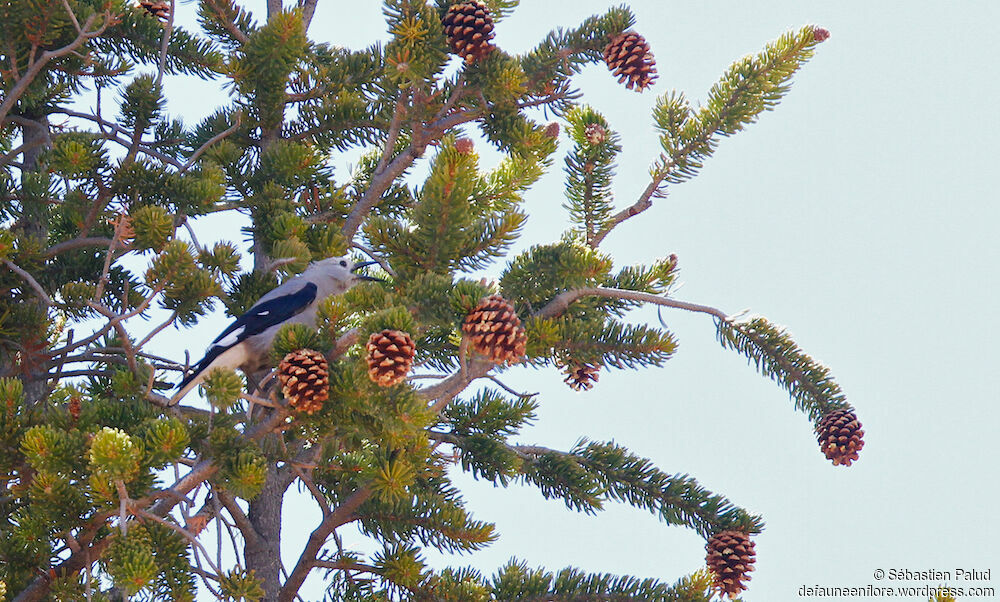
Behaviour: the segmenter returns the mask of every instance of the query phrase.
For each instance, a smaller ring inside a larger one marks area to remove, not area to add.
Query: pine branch
[[[628,602],[639,600],[646,602],[711,602],[714,598],[710,577],[704,572],[699,572],[669,585],[654,579],[641,579],[631,576],[619,576],[599,573],[589,574],[572,567],[563,569],[554,574],[543,569],[529,569],[526,563],[512,559],[508,564],[501,568],[491,580],[490,586],[491,599],[513,602],[581,602],[585,601]]]
[[[591,287],[570,290],[560,294],[533,315],[540,318],[550,318],[563,314],[573,302],[587,296],[597,296],[638,301],[711,315],[715,318],[720,342],[726,347],[742,353],[764,375],[774,380],[791,394],[796,409],[805,412],[815,422],[830,411],[848,407],[845,396],[826,368],[804,353],[784,331],[775,327],[761,317],[743,323],[713,307],[680,301],[654,294],[601,287]]]
[[[54,304],[51,298],[32,275],[9,260],[5,259],[2,261],[9,269],[23,278],[35,292],[41,301],[42,301],[48,306],[53,306]]]
[[[693,177],[716,148],[719,138],[733,135],[757,120],[762,112],[773,109],[789,90],[791,77],[813,55],[814,47],[826,39],[826,31],[808,25],[797,32],[786,33],[755,56],[748,56],[733,64],[710,91],[707,103],[696,114],[692,113],[683,94],[669,93],[659,98],[654,115],[661,133],[661,143],[665,152],[653,166],[650,183],[634,204],[618,212],[594,239],[597,245],[619,224],[651,207],[653,198],[665,196],[664,183],[681,183]]]
[[[775,381],[788,392],[795,403],[795,408],[806,413],[812,422],[817,423],[825,415],[834,410],[849,408],[845,395],[830,374],[829,369],[805,354],[784,330],[775,326],[763,318],[755,318],[747,321],[717,320],[717,337],[724,347],[735,350],[746,356],[761,374]]]
[[[68,44],[58,49],[44,51],[37,59],[29,62],[29,67],[8,92],[0,105],[0,124],[4,121],[12,107],[21,97],[47,64],[53,60],[70,55],[86,43],[102,34],[112,21],[112,13],[106,12],[101,15],[101,25],[93,30],[89,29],[99,17],[98,13],[91,14],[86,20],[76,38]]]
[[[545,498],[559,497],[569,507],[589,514],[601,509],[604,501],[610,499],[650,511],[666,523],[693,529],[707,539],[715,532],[736,526],[757,533],[764,527],[760,518],[750,515],[727,500],[702,488],[696,480],[686,475],[670,475],[659,470],[647,459],[629,453],[625,448],[613,443],[581,442],[568,453],[540,446],[512,445],[493,437],[488,445],[482,436],[428,431],[429,436],[438,441],[448,443],[462,450],[464,469],[506,486],[512,471],[539,487]],[[522,462],[497,470],[503,461],[497,454],[498,450],[516,455]],[[497,466],[487,466],[486,462],[494,462]]]

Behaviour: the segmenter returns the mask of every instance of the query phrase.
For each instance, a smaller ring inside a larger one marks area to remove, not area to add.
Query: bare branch
[[[356,519],[355,511],[374,493],[369,487],[363,486],[354,492],[329,514],[323,520],[317,528],[313,530],[298,561],[281,588],[278,597],[278,602],[292,602],[302,584],[310,571],[315,565],[317,557],[329,536],[336,528]]]
[[[46,259],[50,259],[61,253],[81,248],[110,246],[113,242],[112,239],[101,237],[90,237],[88,238],[76,238],[53,245],[42,252],[42,258]]]
[[[442,411],[452,399],[460,393],[475,379],[486,376],[495,365],[483,357],[475,357],[469,364],[467,370],[457,372],[446,379],[434,385],[418,390],[419,394],[429,402],[433,402],[430,407],[433,412],[438,413]]]
[[[404,115],[406,112],[406,106],[407,100],[411,97],[405,92],[401,92],[397,100],[394,111],[388,134],[379,163],[377,165],[374,173],[378,174],[384,171],[395,150],[395,145],[401,130]]]
[[[174,0],[170,0],[170,7],[167,21],[164,25],[164,29],[161,38],[159,53],[158,69],[155,83],[158,88],[161,84],[166,68],[166,61],[170,38],[172,34],[173,26],[175,15],[175,4]]]
[[[98,29],[91,31],[89,29],[98,17],[97,13],[90,15],[82,26],[78,35],[72,42],[61,48],[45,51],[36,61],[32,62],[24,74],[9,91],[0,105],[0,123],[3,122],[10,110],[26,91],[28,87],[51,60],[68,55],[93,38],[102,34],[112,20],[110,12],[104,12],[102,20],[102,24]]]
[[[300,6],[302,7],[303,21],[303,29],[308,30],[314,15],[318,0],[305,0],[300,2]]]
[[[118,217],[115,227],[111,243],[109,245],[105,258],[104,266],[93,297],[93,301],[98,302],[103,295],[104,289],[108,280],[110,267],[114,259],[114,252],[116,247],[122,242],[122,238],[127,221],[123,214]]]
[[[50,296],[45,291],[33,276],[9,260],[4,259],[4,263],[9,269],[23,278],[31,287],[42,301],[48,306],[52,306],[53,302]]]
[[[390,265],[386,261],[385,259],[374,254],[374,252],[361,244],[356,243],[351,246],[363,252],[370,258],[378,263],[383,270],[394,278],[397,278],[397,275]]]
[[[172,522],[166,520],[139,507],[134,504],[130,504],[130,511],[137,516],[150,520],[166,527],[178,533],[187,540],[197,547],[205,557],[206,562],[208,562],[211,569],[217,574],[221,574],[218,566],[211,561],[207,551],[198,539],[188,531],[182,527]]]
[[[62,0],[62,3],[68,14],[78,34],[83,32],[76,15],[70,6],[67,0]]]
[[[136,349],[140,349],[144,346],[154,337],[160,332],[174,322],[178,316],[176,309],[166,320],[151,331],[135,346]]]
[[[585,287],[564,292],[557,296],[544,307],[533,314],[535,317],[548,318],[559,316],[568,309],[569,305],[582,297],[593,296],[629,300],[643,302],[695,312],[709,314],[726,321],[730,320],[730,316],[717,308],[673,299],[649,293],[602,287]]]
[[[375,574],[380,574],[376,567],[366,564],[348,561],[329,561],[317,560],[312,565],[317,568],[324,568],[334,570],[339,570],[365,572]]]
[[[201,145],[192,155],[184,166],[179,169],[181,173],[185,172],[191,168],[202,154],[209,148],[218,142],[231,135],[241,126],[241,120],[242,114],[237,111],[236,116],[235,123],[224,131],[217,134]]]
[[[635,203],[615,214],[608,223],[594,237],[592,241],[592,247],[596,248],[603,240],[616,226],[630,218],[648,209],[652,206],[652,198],[656,195],[661,195],[660,186],[667,173],[667,169],[657,173]]]
[[[234,498],[228,493],[216,490],[214,493],[233,519],[235,524],[242,534],[245,541],[249,544],[253,544],[259,541],[260,537],[247,515],[243,511]]]

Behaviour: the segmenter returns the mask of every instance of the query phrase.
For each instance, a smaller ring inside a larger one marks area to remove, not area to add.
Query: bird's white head
[[[382,279],[356,273],[360,268],[377,263],[373,261],[355,263],[348,256],[325,259],[312,263],[302,275],[315,282],[319,285],[325,284],[321,289],[328,288],[330,294],[341,294],[359,282],[364,281],[383,281]]]

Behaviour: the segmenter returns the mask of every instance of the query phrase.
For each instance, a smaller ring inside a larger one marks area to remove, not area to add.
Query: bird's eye
[[[339,262],[342,267],[347,267],[347,265],[348,265],[346,260],[342,260]]]

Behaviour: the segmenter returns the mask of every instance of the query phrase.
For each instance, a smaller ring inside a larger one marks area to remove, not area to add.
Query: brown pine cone
[[[617,36],[605,47],[603,55],[605,61],[609,68],[618,79],[619,83],[624,83],[628,89],[635,89],[640,92],[650,85],[657,78],[654,58],[647,42],[643,36],[635,32],[623,32]]]
[[[408,333],[396,330],[387,329],[372,334],[366,346],[367,353],[368,373],[371,380],[384,387],[392,386],[404,380],[412,366],[415,353],[415,344]]]
[[[733,598],[748,587],[742,583],[750,579],[748,573],[752,571],[755,560],[754,544],[746,533],[736,530],[726,530],[715,535],[706,543],[706,563],[713,578],[713,585],[719,592]]]
[[[491,42],[494,26],[492,18],[486,5],[481,0],[467,0],[450,6],[442,19],[442,24],[450,47],[454,53],[460,56],[469,64],[477,62],[492,52],[495,47]]]
[[[859,452],[864,446],[864,430],[853,409],[844,409],[831,412],[822,417],[815,429],[820,449],[828,459],[832,461],[835,466],[841,465],[848,466],[859,459]]]
[[[169,21],[171,5],[169,1],[159,0],[138,0],[138,5],[162,22],[165,22]]]
[[[489,357],[494,363],[499,364],[507,362],[516,363],[524,356],[527,342],[526,333],[513,306],[500,295],[495,294],[481,301],[471,313],[466,316],[461,330],[470,337],[470,342],[476,351]]]
[[[281,384],[283,394],[293,408],[307,414],[312,414],[320,409],[329,396],[329,374],[327,361],[322,353],[308,349],[300,349],[286,355],[280,363],[278,369],[278,378]]]
[[[590,390],[599,379],[599,375],[600,365],[573,362],[565,367],[566,378],[564,380],[573,390],[578,391]]]

